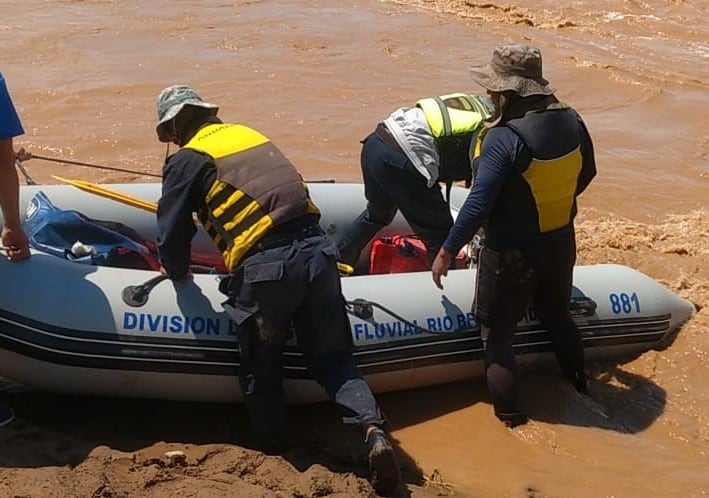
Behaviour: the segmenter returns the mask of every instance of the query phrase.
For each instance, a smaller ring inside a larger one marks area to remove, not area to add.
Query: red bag
[[[425,244],[419,238],[412,236],[393,235],[382,237],[374,241],[371,248],[369,274],[399,273],[408,272],[426,271],[430,269]],[[464,251],[461,251],[456,258],[454,264],[454,268],[465,268],[468,258]]]

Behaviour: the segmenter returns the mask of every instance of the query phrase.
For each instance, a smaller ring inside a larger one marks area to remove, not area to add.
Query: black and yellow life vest
[[[419,100],[416,104],[423,112],[436,142],[439,155],[439,172],[438,181],[449,183],[455,181],[465,181],[466,186],[470,186],[472,175],[470,150],[471,142],[485,120],[489,118],[491,114],[490,104],[483,98],[462,93],[454,93],[447,95],[427,98]]]
[[[295,167],[266,136],[244,125],[219,123],[203,127],[184,147],[205,153],[214,159],[218,176],[205,196],[205,206],[196,214],[221,253],[227,269],[233,270],[247,251],[263,237],[272,227],[309,213],[318,214],[317,208],[310,199],[307,188]]]
[[[578,117],[574,111],[562,103],[556,103],[543,110],[528,112],[520,117],[501,122],[498,126],[507,126],[515,132],[529,149],[531,156],[528,165],[509,178],[499,193],[489,218],[487,233],[531,235],[554,231],[570,224],[576,213],[576,192],[583,161],[580,146]],[[474,148],[474,163],[477,170],[481,146],[486,134],[487,128],[479,137]]]

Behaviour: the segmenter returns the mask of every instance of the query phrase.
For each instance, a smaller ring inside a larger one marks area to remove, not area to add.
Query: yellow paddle
[[[52,174],[52,178],[61,182],[69,184],[87,192],[97,195],[134,207],[153,213],[157,213],[157,203],[138,198],[121,192],[116,191],[94,183],[82,180],[78,180],[66,179]],[[347,264],[338,262],[337,265],[340,272],[347,275],[352,275],[354,272],[354,268]]]
[[[52,174],[52,178],[65,183],[67,183],[87,192],[120,202],[124,204],[138,208],[153,213],[157,213],[157,203],[145,200],[92,183],[87,181],[66,179]]]

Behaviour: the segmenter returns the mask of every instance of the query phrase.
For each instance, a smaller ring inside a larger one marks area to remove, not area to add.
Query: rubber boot
[[[354,220],[351,227],[345,232],[343,236],[337,244],[340,255],[340,261],[354,267],[360,258],[360,253],[383,226],[372,222],[367,219],[367,211],[365,210]]]
[[[588,387],[587,376],[583,370],[578,370],[571,372],[563,372],[564,377],[568,379],[573,385],[577,392],[588,395],[589,394]]]
[[[384,430],[380,428],[376,427],[373,429],[369,430],[365,441],[368,451],[368,455],[370,474],[370,481],[375,491],[381,495],[389,495],[397,486],[401,478],[401,474],[394,450]]]

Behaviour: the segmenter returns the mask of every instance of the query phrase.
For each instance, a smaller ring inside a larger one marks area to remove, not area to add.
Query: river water
[[[499,43],[522,42],[540,46],[544,57],[545,75],[558,90],[557,95],[581,112],[595,141],[599,175],[581,201],[587,262],[619,261],[655,274],[695,301],[707,305],[709,177],[709,2],[696,0],[607,0],[560,2],[544,0],[509,3],[417,0],[267,0],[195,1],[173,0],[3,0],[0,22],[1,66],[27,132],[15,142],[39,155],[159,174],[166,149],[155,137],[155,97],[164,86],[181,83],[193,86],[205,99],[220,105],[222,119],[243,122],[263,131],[295,162],[307,180],[359,181],[359,140],[393,109],[423,97],[456,91],[481,92],[468,77],[468,65],[489,61],[492,50]],[[524,496],[573,497],[709,496],[709,419],[706,319],[706,310],[668,351],[650,353],[620,366],[596,365],[597,381],[620,386],[594,405],[580,402],[555,379],[540,373],[524,381],[524,400],[542,414],[523,428],[510,432],[494,420],[483,383],[447,386],[415,394],[394,394],[383,399],[396,426],[395,436],[426,473],[453,485],[459,494],[483,497]],[[140,175],[79,167],[34,159],[25,165],[37,183],[54,183],[52,175],[103,182],[151,181]],[[681,238],[685,253],[656,247],[669,234]],[[644,375],[656,389],[623,390]]]

